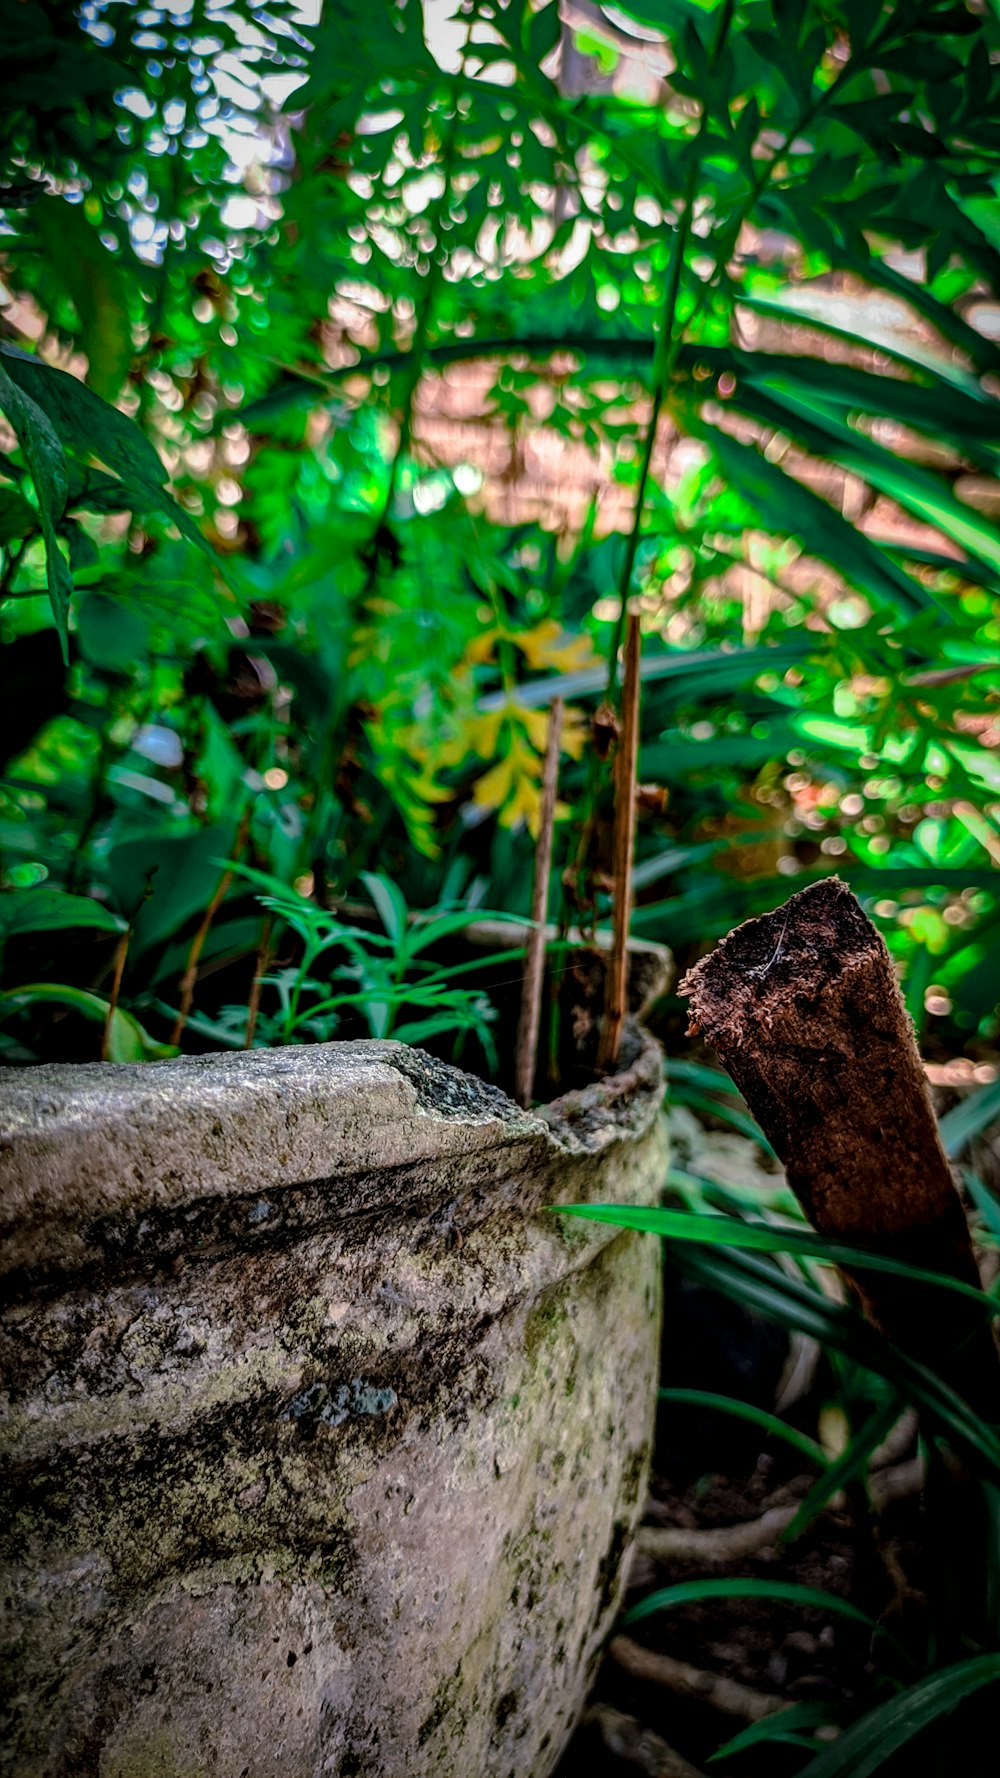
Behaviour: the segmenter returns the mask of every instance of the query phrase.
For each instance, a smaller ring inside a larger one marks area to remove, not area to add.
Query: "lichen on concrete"
[[[454,1119],[480,1122],[486,1118],[497,1118],[504,1124],[537,1131],[537,1121],[519,1107],[501,1090],[476,1076],[449,1065],[419,1049],[394,1044],[386,1058],[387,1062],[415,1086],[419,1109]]]
[[[124,1068],[9,1071],[1,1089],[10,1245],[0,1353],[4,1392],[4,1778],[334,1778],[429,1778],[436,1773],[544,1778],[570,1732],[620,1592],[624,1554],[638,1513],[657,1382],[657,1243],[540,1212],[555,1201],[655,1202],[664,1170],[657,1059],[632,1069],[616,1113],[613,1087],[555,1132],[481,1083],[388,1043]]]

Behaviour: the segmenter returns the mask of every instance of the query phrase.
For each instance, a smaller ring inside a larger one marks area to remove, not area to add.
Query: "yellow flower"
[[[589,636],[581,635],[573,636],[563,630],[556,620],[550,618],[544,620],[532,629],[511,633],[510,638],[524,655],[532,670],[550,670],[560,672],[576,671],[595,664],[597,659]]]
[[[533,837],[537,837],[541,804],[540,788],[541,759],[525,738],[524,733],[513,729],[506,754],[473,785],[473,800],[480,806],[497,809],[502,826],[512,827],[523,820]]]

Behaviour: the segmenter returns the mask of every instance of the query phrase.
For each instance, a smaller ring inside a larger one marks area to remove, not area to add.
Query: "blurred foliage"
[[[587,933],[608,917],[615,681],[627,603],[638,604],[644,632],[636,934],[669,942],[686,962],[735,924],[831,869],[845,876],[884,932],[925,1045],[982,1060],[996,1047],[1000,946],[1000,504],[1000,25],[994,5],[928,0],[619,0],[606,10],[545,0],[403,0],[252,3],[23,0],[0,13],[0,947],[0,1049],[5,1060],[149,1060],[177,1050],[390,1034],[493,1068],[500,1026],[482,972],[518,978],[519,946],[455,961],[469,921],[528,911],[550,700],[566,699],[551,916]],[[817,1237],[788,1227],[792,1203],[722,1201],[706,1180],[672,1175],[684,1209],[658,1212],[677,1267],[823,1343],[850,1436],[839,1459],[823,1463],[804,1516],[859,1476],[903,1399],[920,1405],[931,1449],[949,1441],[979,1479],[995,1531],[1000,1449],[993,1429],[823,1289]],[[797,1735],[820,1773],[866,1770],[998,1671],[994,1653],[935,1668],[956,1626],[941,1622],[908,1671],[828,1750],[802,1736],[831,1715],[824,1702],[742,1736]],[[973,1145],[997,1110],[995,1084],[945,1125],[992,1255],[1000,1222]],[[673,1095],[745,1131],[748,1116],[715,1074],[691,1059],[673,1064]],[[997,1572],[986,1562],[988,1623],[976,1646],[998,1646]]]
[[[134,1054],[172,1042],[278,1041],[363,1033],[371,1023],[339,982],[351,944],[307,962],[305,932],[256,900],[253,870],[275,879],[321,923],[346,905],[345,930],[370,908],[361,873],[394,883],[410,908],[527,910],[549,700],[568,698],[552,912],[588,928],[607,916],[611,783],[601,711],[629,597],[644,614],[644,688],[636,931],[689,954],[826,870],[846,876],[887,935],[917,1025],[942,1052],[993,1044],[1000,956],[1000,549],[994,476],[1000,442],[1000,136],[995,13],[942,0],[624,1],[583,28],[558,2],[327,4],[318,22],[293,5],[23,4],[0,22],[0,580],[4,722],[0,829],[6,902],[2,1039],[10,1061],[85,1055],[114,1053],[116,1014],[135,1022]],[[594,469],[590,504],[522,500],[532,449],[544,442]],[[288,1015],[288,984],[308,977],[323,1029]],[[449,428],[434,424],[435,401],[472,386],[473,406]],[[472,985],[454,1025],[483,1035]],[[394,1029],[433,1016],[394,998]]]

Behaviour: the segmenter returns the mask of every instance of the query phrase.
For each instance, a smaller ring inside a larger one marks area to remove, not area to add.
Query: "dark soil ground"
[[[849,1722],[928,1670],[974,1652],[961,1644],[926,1661],[932,1630],[926,1601],[949,1566],[949,1550],[932,1547],[926,1505],[914,1490],[875,1516],[860,1488],[825,1511],[792,1543],[777,1541],[725,1566],[690,1560],[654,1561],[639,1542],[631,1568],[626,1610],[657,1588],[703,1577],[792,1581],[850,1600],[883,1627],[881,1635],[830,1611],[764,1600],[716,1599],[671,1608],[624,1629],[630,1642],[783,1702],[822,1704],[829,1726],[798,1746],[769,1741],[708,1764],[716,1750],[749,1724],[748,1714],[726,1712],[706,1694],[634,1675],[623,1667],[621,1641],[612,1641],[598,1674],[589,1711],[557,1770],[562,1778],[694,1778],[709,1772],[738,1778],[793,1778],[835,1735],[838,1722]],[[738,1525],[805,1495],[818,1472],[786,1444],[728,1416],[666,1403],[660,1409],[653,1477],[644,1525],[697,1529]],[[670,1385],[714,1390],[771,1408],[788,1353],[770,1324],[697,1285],[668,1278],[663,1377]],[[995,1778],[999,1768],[992,1687],[879,1767],[890,1778],[960,1773],[963,1778]],[[833,1381],[821,1357],[809,1388],[786,1417],[813,1438]],[[916,1438],[892,1454],[896,1474],[916,1453]],[[925,1657],[912,1667],[891,1636]],[[622,1732],[631,1745],[622,1758]],[[624,1729],[615,1711],[632,1720]]]

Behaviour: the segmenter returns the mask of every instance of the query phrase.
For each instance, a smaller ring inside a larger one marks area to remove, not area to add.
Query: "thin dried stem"
[[[247,1004],[247,1024],[243,1048],[247,1050],[251,1049],[259,1010],[263,980],[271,961],[271,921],[267,917],[262,924],[261,939],[257,952],[254,975]]]
[[[564,707],[562,698],[556,698],[550,707],[550,718],[543,774],[539,835],[536,852],[532,907],[532,925],[526,945],[526,962],[515,1054],[515,1100],[524,1107],[530,1105],[536,1070],[546,943],[545,934],[553,844],[560,750]]]
[[[114,962],[114,970],[107,1012],[102,1033],[101,1060],[106,1062],[109,1058],[112,1030],[119,997],[125,964],[133,929],[131,925],[121,936],[116,947]]]
[[[617,1063],[622,1027],[625,1015],[628,964],[627,951],[632,899],[632,868],[636,822],[636,791],[639,733],[641,633],[638,613],[630,612],[626,639],[622,703],[622,730],[615,761],[614,884],[613,936],[607,976],[604,1018],[598,1057],[598,1070],[611,1073]]]
[[[227,868],[220,879],[192,940],[182,978],[179,1009],[170,1038],[171,1045],[179,1046],[191,1009],[198,973],[199,960],[212,925],[233,880],[233,868]],[[249,810],[242,815],[234,844],[234,859],[238,859],[246,842],[249,825]]]

